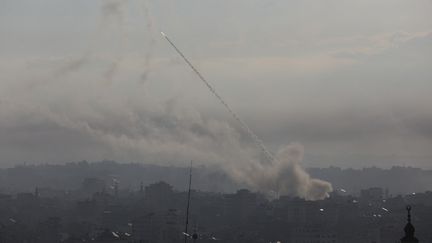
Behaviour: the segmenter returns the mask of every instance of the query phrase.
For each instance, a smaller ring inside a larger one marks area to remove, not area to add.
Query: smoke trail
[[[118,57],[114,59],[107,70],[104,72],[103,76],[110,85],[113,79],[117,73],[120,67],[121,59],[122,58]]]
[[[162,36],[166,39],[189,66],[198,76],[200,78],[210,91],[227,110],[233,117],[238,122],[251,138],[259,149],[263,152],[267,160],[271,163],[274,159],[272,155],[265,146],[263,142],[259,138],[249,127],[231,108],[217,92],[214,88],[203,76],[186,57],[176,46],[168,37],[165,33],[161,32]]]
[[[151,62],[153,55],[153,49],[156,43],[156,41],[154,37],[153,36],[154,33],[156,33],[154,26],[154,19],[151,14],[149,8],[149,1],[147,0],[142,0],[141,3],[143,13],[146,23],[147,30],[149,37],[149,47],[144,56],[144,72],[140,75],[140,79],[141,83],[145,83],[147,80],[151,70]]]
[[[112,60],[110,65],[108,69],[104,72],[103,77],[110,83],[115,76],[118,72],[120,68],[122,62],[124,58],[123,54],[123,50],[129,38],[127,32],[126,12],[125,8],[127,7],[128,0],[105,0],[101,8],[102,18],[102,24],[107,24],[107,22],[112,29],[114,26],[118,30],[113,33],[118,33],[119,41],[118,45],[119,49]]]
[[[125,44],[128,38],[125,29],[126,22],[125,21],[125,9],[128,0],[103,0],[100,9],[101,15],[95,35],[91,39],[91,43],[86,52],[80,57],[70,60],[63,66],[54,71],[54,77],[61,77],[78,71],[85,67],[90,62],[102,40],[104,32],[108,32],[108,27],[116,27],[119,29],[113,32],[117,35],[120,33],[121,38],[119,46],[122,48]],[[111,63],[107,70],[103,73],[103,77],[108,80],[111,80],[118,71],[120,65],[123,59],[124,58],[121,49],[111,61]],[[110,30],[109,33],[113,33]],[[110,38],[111,40],[115,38]]]
[[[103,20],[103,24],[109,21],[112,21],[116,23],[124,23],[125,16],[124,9],[128,2],[128,0],[104,0],[102,5],[101,7],[101,11]]]
[[[257,164],[252,163],[246,167],[240,168],[236,166],[227,171],[235,177],[243,181],[259,190],[267,193],[274,192],[278,195],[283,194],[294,195],[299,196],[308,200],[315,200],[327,198],[332,190],[331,184],[327,182],[310,178],[310,175],[299,165],[303,157],[303,147],[299,145],[291,145],[278,153],[276,158],[271,154],[262,141],[237,114],[231,108],[218,93],[215,89],[176,46],[167,35],[161,32],[162,35],[195,73],[211,92],[248,134],[254,142],[257,147],[263,152],[268,162],[264,164],[263,163]]]
[[[63,58],[56,62],[56,65],[48,75],[38,80],[33,80],[29,87],[32,88],[64,78],[68,76],[81,71],[90,65],[94,64],[102,59],[106,64],[106,68],[100,74],[102,81],[110,84],[115,77],[119,72],[124,60],[124,51],[129,39],[128,33],[127,10],[129,0],[100,0],[99,13],[99,18],[94,33],[91,34],[89,43],[83,54],[70,58]],[[103,49],[110,48],[110,55]],[[101,52],[104,55],[100,56]]]
[[[84,66],[85,66],[89,59],[92,54],[91,52],[86,53],[88,54],[83,55],[83,56],[73,60],[71,60],[64,66],[54,71],[54,77],[58,77],[69,74],[69,73],[78,71],[79,70]]]

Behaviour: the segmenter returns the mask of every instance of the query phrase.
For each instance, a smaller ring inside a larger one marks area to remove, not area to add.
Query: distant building
[[[61,218],[55,217],[49,217],[49,218],[38,224],[36,228],[38,233],[38,237],[37,237],[39,242],[50,243],[55,243],[60,242],[61,238],[60,230],[61,226]]]
[[[236,223],[247,220],[247,218],[253,211],[254,213],[257,203],[257,195],[245,189],[240,189],[242,190],[238,190],[236,194],[225,195],[225,198],[223,208],[224,214],[226,215],[229,222],[234,222]]]
[[[407,220],[408,221],[404,229],[405,233],[405,236],[401,239],[401,243],[417,243],[420,241],[414,236],[415,230],[415,229],[413,225],[411,223],[411,206],[407,206],[408,217]]]
[[[164,182],[159,182],[147,186],[144,193],[146,202],[148,207],[155,211],[162,210],[162,209],[171,208],[173,203],[174,191],[171,185],[168,184]]]
[[[173,194],[173,190],[172,186],[165,182],[161,181],[162,182],[155,183],[150,185],[145,188],[145,196],[149,198],[159,199],[164,198]]]
[[[302,243],[306,242],[317,243],[333,243],[337,242],[337,237],[336,233],[333,228],[328,228],[322,225],[308,224],[310,225],[295,226],[290,230],[291,240],[290,242],[295,243]]]
[[[17,202],[21,204],[27,204],[31,202],[34,202],[36,198],[34,194],[32,193],[18,193],[16,196]]]
[[[82,183],[81,190],[86,193],[89,195],[93,195],[95,193],[105,190],[106,186],[105,181],[101,179],[97,178],[86,178]]]
[[[372,203],[380,202],[383,200],[384,192],[382,188],[374,187],[375,188],[364,189],[366,190],[361,190],[360,197],[360,198],[363,202]]]
[[[173,242],[177,242],[182,239],[181,230],[182,223],[179,210],[174,209],[170,209],[162,212],[154,212],[146,214],[135,218],[132,222],[132,234],[134,243],[158,243]]]

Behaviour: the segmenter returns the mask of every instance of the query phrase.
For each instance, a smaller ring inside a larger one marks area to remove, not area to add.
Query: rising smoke
[[[16,153],[7,149],[11,145],[23,148],[23,144],[28,144],[25,153],[20,153],[19,161],[46,161],[47,155],[52,155],[53,161],[97,160],[110,159],[121,161],[141,161],[169,165],[186,165],[187,161],[193,160],[199,163],[219,166],[236,181],[258,191],[271,195],[271,194],[299,196],[310,200],[323,199],[331,189],[330,184],[312,178],[299,166],[303,156],[303,147],[298,144],[291,144],[277,153],[273,163],[261,163],[260,152],[255,149],[253,144],[243,140],[241,132],[227,122],[204,117],[197,111],[187,107],[179,100],[170,100],[162,103],[149,99],[131,104],[118,102],[109,105],[109,97],[116,94],[109,90],[103,90],[109,93],[99,102],[83,102],[91,96],[81,96],[82,102],[58,105],[31,102],[4,100],[0,103],[0,116],[7,119],[0,119],[0,130],[3,131],[0,143],[5,145],[0,148],[3,158],[11,156],[16,159]],[[52,152],[54,147],[56,151],[65,151],[60,155]],[[20,134],[26,134],[24,141]],[[31,157],[24,157],[27,153]]]
[[[332,190],[331,184],[325,181],[311,178],[309,174],[301,167],[300,162],[302,161],[304,153],[304,149],[302,145],[297,143],[293,143],[281,149],[276,155],[274,161],[270,164],[257,163],[257,161],[253,161],[240,167],[236,166],[230,167],[228,172],[236,179],[241,182],[245,182],[249,186],[267,194],[271,196],[288,195],[301,197],[307,200],[315,200],[327,198]]]
[[[0,119],[0,126],[3,138],[10,138],[7,143],[16,142],[18,148],[24,144],[40,144],[40,138],[47,142],[47,146],[39,145],[36,152],[29,152],[30,157],[19,157],[21,161],[30,159],[44,161],[47,154],[52,155],[52,146],[59,144],[68,149],[64,158],[70,161],[82,159],[92,160],[111,159],[122,161],[146,161],[150,163],[183,164],[189,160],[221,166],[232,178],[241,183],[245,183],[252,189],[266,193],[274,192],[279,195],[288,195],[297,196],[310,200],[324,199],[332,189],[329,183],[311,178],[300,165],[303,155],[302,145],[291,144],[273,156],[254,132],[248,127],[198,71],[194,68],[212,92],[242,127],[244,131],[240,131],[227,122],[206,117],[175,99],[165,102],[151,100],[141,97],[135,100],[122,99],[134,95],[124,94],[118,99],[119,91],[108,90],[97,87],[93,90],[89,87],[88,80],[76,80],[73,85],[75,89],[70,90],[69,99],[64,95],[54,102],[29,95],[25,100],[15,101],[11,99],[0,103],[0,117],[9,119]],[[127,0],[105,0],[101,7],[102,25],[117,26],[119,31],[114,32],[123,40],[128,38],[124,36],[125,21],[124,17]],[[94,48],[57,71],[56,79],[88,66],[94,53]],[[102,77],[109,80],[119,73],[124,53],[120,51]],[[148,22],[147,27],[154,31],[153,21],[145,5],[145,13]],[[3,145],[0,151],[7,158],[7,154],[15,156],[16,152]],[[153,53],[149,52],[145,57],[145,66],[149,66]],[[20,131],[26,133],[25,142],[16,137]],[[250,137],[252,141],[244,141],[241,136],[245,131]],[[148,73],[145,69],[142,77],[147,79]],[[80,94],[79,99],[72,99],[76,94]],[[37,136],[29,136],[36,131]],[[252,146],[253,141],[259,150]],[[48,86],[45,91],[51,91]],[[18,131],[11,128],[20,128]]]
[[[114,40],[116,36],[120,38],[119,39],[117,45],[119,49],[113,58],[112,57],[111,63],[108,68],[103,75],[108,82],[111,83],[113,79],[118,72],[124,58],[124,49],[127,44],[128,40],[126,16],[126,11],[128,0],[105,0],[101,6],[102,20],[102,25],[108,25],[106,30],[114,29],[114,33],[119,33],[112,36]]]
[[[140,76],[140,81],[141,83],[145,83],[148,79],[151,69],[152,59],[154,54],[153,52],[156,42],[154,35],[158,31],[155,31],[154,20],[153,16],[151,14],[150,8],[148,0],[142,0],[141,3],[142,9],[146,24],[146,30],[149,37],[148,36],[149,42],[149,47],[144,54],[144,63],[143,70],[144,70]]]
[[[236,175],[240,176],[245,182],[264,192],[274,191],[277,195],[283,194],[294,195],[310,200],[314,200],[326,198],[332,190],[331,184],[327,182],[310,178],[309,174],[301,167],[299,163],[303,157],[303,148],[298,145],[291,145],[279,152],[275,159],[261,140],[219,94],[216,90],[170,39],[165,33],[161,32],[162,35],[171,45],[195,73],[208,89],[240,125],[254,142],[257,148],[261,151],[268,163],[255,164],[250,167],[252,170],[243,175],[242,171],[234,171]]]
[[[54,78],[61,78],[65,76],[79,71],[94,61],[93,59],[98,53],[98,48],[102,45],[100,44],[107,41],[114,44],[116,52],[114,56],[110,58],[110,63],[103,73],[102,77],[110,84],[112,80],[119,71],[122,62],[124,58],[124,50],[128,40],[126,13],[128,0],[102,0],[100,8],[100,19],[95,34],[91,39],[91,44],[86,52],[82,55],[78,57],[69,59],[60,67],[54,70]]]
[[[100,17],[93,35],[90,38],[90,44],[84,54],[76,57],[61,59],[56,62],[56,66],[52,72],[52,77],[56,80],[81,71],[90,65],[93,65],[100,61],[104,62],[105,67],[100,76],[105,83],[111,84],[119,73],[125,60],[125,52],[129,43],[129,32],[128,13],[130,0],[100,0]],[[154,37],[156,32],[154,25],[154,19],[151,14],[148,0],[138,0],[141,12],[144,18],[147,43],[146,48],[144,48],[142,56],[144,57],[142,68],[143,72],[139,75],[138,82],[142,84],[147,81],[150,74],[156,41]],[[52,78],[45,77],[44,80],[50,81]],[[110,52],[105,52],[108,44]],[[32,87],[38,85],[33,83]]]

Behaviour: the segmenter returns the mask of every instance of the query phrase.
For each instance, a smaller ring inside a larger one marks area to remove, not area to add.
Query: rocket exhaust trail
[[[257,147],[262,151],[268,161],[271,163],[275,160],[273,156],[266,147],[262,141],[249,127],[231,108],[218,93],[215,89],[206,79],[195,67],[188,59],[176,46],[163,31],[161,34],[170,44],[194,72],[199,78],[207,87],[210,91],[226,109],[241,126],[245,130],[249,136],[254,142]]]

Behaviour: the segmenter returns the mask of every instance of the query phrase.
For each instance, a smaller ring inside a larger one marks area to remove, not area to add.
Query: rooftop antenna
[[[189,178],[188,193],[188,197],[186,211],[185,232],[184,237],[184,242],[187,243],[188,236],[188,232],[189,216],[190,200],[191,196],[191,192],[192,174],[192,160],[190,164]]]

